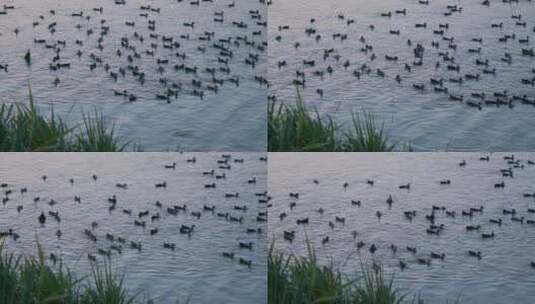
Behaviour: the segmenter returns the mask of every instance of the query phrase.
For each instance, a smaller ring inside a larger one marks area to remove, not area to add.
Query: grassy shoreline
[[[29,93],[29,105],[0,104],[0,152],[121,152],[126,150],[131,143],[121,143],[116,134],[113,126],[108,126],[102,114],[95,110],[94,115],[90,116],[83,113],[83,122],[75,126],[69,126],[51,110],[49,117],[43,116],[36,107],[30,88]],[[133,144],[133,150],[138,149]]]
[[[7,253],[3,243],[0,246],[0,304],[24,303],[29,304],[57,303],[68,304],[122,304],[153,303],[152,300],[141,299],[139,291],[131,296],[124,285],[124,275],[116,274],[112,268],[111,262],[108,258],[100,262],[91,262],[91,274],[78,278],[60,261],[49,263],[44,251],[38,243],[37,246],[38,252],[37,257]]]
[[[283,103],[268,102],[268,151],[273,152],[391,152],[395,150],[411,151],[410,145],[403,145],[391,144],[383,125],[379,126],[373,114],[367,112],[357,113],[352,113],[352,126],[347,130],[342,130],[342,125],[336,122],[329,116],[322,118],[317,110],[311,111],[307,108],[298,90],[296,104],[291,106]]]
[[[416,295],[411,297],[409,292],[405,292],[394,286],[394,275],[387,279],[383,268],[379,265],[375,264],[371,266],[362,265],[361,278],[351,279],[343,275],[332,263],[326,266],[320,265],[312,245],[307,240],[307,255],[302,257],[291,255],[287,255],[282,252],[276,252],[272,242],[268,255],[268,304],[310,304],[314,303],[333,304],[398,304],[413,303],[422,304],[425,302]]]

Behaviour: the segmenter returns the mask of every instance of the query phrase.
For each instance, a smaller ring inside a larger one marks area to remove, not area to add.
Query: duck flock
[[[147,261],[156,256],[161,256],[165,265],[182,258],[191,260],[191,267],[201,269],[202,265],[195,265],[195,255],[202,256],[211,251],[209,259],[227,267],[252,271],[262,268],[265,251],[265,239],[267,223],[265,177],[266,157],[259,154],[245,155],[184,155],[180,154],[177,160],[164,163],[149,161],[154,168],[148,172],[151,179],[139,179],[138,173],[134,179],[113,174],[107,176],[99,174],[98,169],[84,176],[67,176],[56,171],[40,176],[27,177],[28,182],[11,182],[12,178],[4,175],[1,179],[2,200],[0,236],[8,240],[7,249],[22,249],[20,244],[26,244],[23,252],[35,250],[35,238],[38,237],[48,251],[48,261],[52,264],[58,263],[60,258],[72,257],[75,250],[84,260],[99,261],[105,258],[121,260],[123,256],[132,257],[149,254],[143,258]],[[179,280],[191,280],[186,272],[174,276]],[[196,180],[194,186],[183,179]],[[208,268],[206,275],[216,277]],[[64,244],[59,247],[50,245],[59,243]],[[75,193],[69,198],[65,193]],[[176,177],[183,177],[178,183]]]
[[[74,77],[70,72],[81,73],[79,67],[93,77],[98,74],[111,100],[130,102],[152,100],[160,100],[169,103],[182,100],[187,96],[194,96],[202,100],[209,95],[216,95],[222,90],[240,90],[240,84],[251,81],[265,87],[267,81],[261,67],[267,50],[266,31],[267,23],[263,8],[263,0],[259,0],[256,9],[245,10],[242,2],[217,0],[177,1],[152,1],[139,5],[126,0],[116,0],[113,5],[99,6],[83,9],[67,9],[59,3],[57,7],[50,7],[35,17],[18,20],[18,24],[8,24],[1,27],[0,40],[16,37],[10,42],[30,46],[23,54],[9,54],[17,59],[9,61],[19,65],[39,65],[40,69],[33,69],[32,76],[42,78],[52,75],[52,84],[58,91]],[[0,20],[27,8],[22,2],[13,1],[0,7]],[[0,78],[9,77],[12,66],[3,57],[0,61]],[[103,89],[90,87],[79,90]],[[125,12],[123,16],[116,16],[117,12]],[[209,15],[209,21],[204,21],[204,15]],[[31,37],[32,41],[20,41]]]
[[[535,236],[535,189],[532,182],[535,175],[535,159],[525,155],[503,154],[478,155],[471,153],[444,157],[429,155],[415,159],[409,156],[385,157],[383,164],[367,164],[379,158],[361,158],[357,155],[331,157],[332,161],[309,156],[306,161],[295,160],[296,164],[275,169],[278,159],[271,158],[269,191],[273,198],[269,205],[269,234],[274,237],[280,249],[299,254],[306,254],[305,241],[310,240],[317,251],[345,267],[348,273],[353,274],[361,261],[369,262],[375,267],[382,265],[408,279],[411,288],[418,288],[423,284],[440,283],[431,289],[437,288],[438,299],[445,299],[443,291],[451,286],[455,297],[460,289],[470,288],[461,295],[461,299],[473,298],[481,301],[488,296],[488,303],[501,303],[499,294],[494,300],[485,293],[485,284],[503,283],[500,296],[509,295],[508,282],[514,282],[520,291],[519,299],[527,300],[526,293],[533,299],[535,295],[529,292],[535,273],[535,259],[533,244]],[[419,278],[428,276],[430,281],[422,282]],[[487,278],[492,278],[492,282],[486,282]]]
[[[511,107],[522,104],[535,106],[535,54],[533,46],[535,35],[534,3],[530,0],[481,0],[478,4],[456,1],[413,0],[408,4],[391,2],[394,7],[379,10],[367,16],[352,16],[341,11],[331,16],[310,16],[304,24],[294,24],[281,17],[278,24],[270,24],[269,48],[281,49],[279,58],[269,58],[270,76],[278,83],[269,98],[276,101],[281,89],[296,86],[313,97],[328,100],[343,90],[358,90],[359,86],[370,85],[376,86],[371,95],[380,96],[398,88],[425,95],[434,100],[447,100],[463,104],[468,108],[480,110],[486,107]],[[475,15],[488,14],[489,18],[470,20]],[[368,4],[361,4],[366,13]],[[294,27],[299,28],[300,34],[295,33]],[[385,86],[393,88],[386,91]]]

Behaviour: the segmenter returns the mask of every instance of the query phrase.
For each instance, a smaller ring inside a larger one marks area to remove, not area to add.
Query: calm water
[[[119,270],[126,274],[127,288],[134,290],[141,289],[161,303],[185,302],[189,297],[192,303],[266,303],[266,222],[257,222],[257,214],[266,210],[265,205],[259,203],[256,194],[266,191],[266,162],[258,160],[263,154],[254,153],[232,154],[232,158],[243,158],[243,164],[230,159],[231,170],[219,169],[216,161],[222,159],[220,154],[166,154],[160,153],[124,154],[4,154],[0,166],[0,181],[10,186],[1,190],[13,189],[10,199],[0,210],[0,230],[5,231],[10,228],[20,235],[19,240],[7,239],[7,248],[16,252],[35,253],[36,236],[48,252],[52,252],[59,256],[80,275],[88,271],[89,265],[87,254],[95,254],[98,260],[97,248],[107,249],[113,243],[105,238],[106,232],[128,240],[120,255],[113,251],[112,260]],[[41,212],[58,211],[61,219],[60,224],[50,215],[43,227],[37,220]],[[188,211],[172,215],[167,212],[168,207],[187,204]],[[243,217],[242,224],[216,216],[217,212],[228,213],[232,216]],[[196,225],[191,237],[178,233],[181,225]],[[84,235],[83,229],[92,229],[98,240],[95,244]],[[108,199],[114,194],[117,198],[116,209],[110,212]],[[226,174],[225,180],[201,174],[213,169],[216,175]],[[141,252],[129,247],[129,241],[142,242]],[[253,242],[253,250],[240,249],[239,242]],[[250,268],[238,263],[238,256],[253,262]],[[176,243],[176,251],[163,248],[163,242]],[[235,260],[223,258],[222,252],[235,252]],[[134,225],[135,219],[147,221],[146,228]],[[262,233],[247,233],[247,228],[262,228]],[[215,207],[215,212],[203,211],[203,204]],[[226,198],[224,194],[239,192],[239,198]],[[149,216],[139,219],[138,212],[149,210]],[[177,162],[175,171],[163,167],[173,162]],[[248,206],[246,211],[233,210],[235,205]],[[166,181],[166,189],[155,188],[155,184]],[[189,214],[194,211],[202,212],[199,220]],[[116,187],[116,183],[126,183],[128,188],[124,190]],[[206,189],[204,184],[216,183],[216,189]],[[81,196],[81,203],[74,203],[74,196]],[[158,233],[151,235],[148,231],[158,227]],[[131,209],[132,215],[124,214],[122,209]],[[161,219],[151,221],[151,216],[158,214]],[[58,203],[50,207],[48,203],[52,198]],[[247,183],[254,176],[257,180],[256,184]],[[90,228],[93,221],[98,222],[98,228]],[[56,237],[57,228],[62,231],[61,238]],[[26,187],[28,193],[21,194],[20,189]],[[191,163],[185,161],[194,157],[197,162]],[[16,209],[19,205],[24,207],[19,214]],[[41,197],[40,202],[34,203],[34,197]],[[161,201],[161,209],[154,204]],[[41,179],[43,175],[47,176],[46,182]],[[96,181],[91,177],[97,175]],[[73,185],[68,181],[74,179]]]
[[[506,101],[514,95],[525,96],[532,103],[535,99],[534,86],[522,84],[522,79],[534,80],[535,57],[522,56],[522,49],[533,49],[535,18],[535,3],[523,0],[511,5],[492,0],[490,7],[482,6],[480,1],[443,1],[431,0],[429,5],[421,5],[415,0],[351,1],[347,0],[287,1],[276,1],[269,7],[269,78],[272,86],[269,93],[281,101],[290,102],[295,100],[296,88],[292,80],[302,78],[296,76],[296,71],[305,72],[306,86],[302,94],[307,103],[318,108],[321,113],[332,115],[341,122],[350,123],[352,111],[367,110],[377,114],[384,123],[393,141],[412,141],[415,149],[423,151],[445,150],[466,151],[505,151],[509,150],[526,151],[535,149],[535,135],[534,106],[517,101],[513,102],[514,107],[490,105],[484,103],[481,110],[450,99],[448,94],[435,92],[429,78],[444,79],[443,85],[455,96],[464,95],[464,101],[483,102],[479,99],[470,97],[472,93],[486,93],[485,100],[496,100],[492,93],[508,90]],[[413,52],[418,42],[425,48],[422,66],[413,66],[416,59]],[[442,61],[439,52],[446,53],[460,66],[460,72],[448,71],[447,65],[453,63]],[[463,79],[463,84],[449,83],[450,78],[464,78],[466,74],[480,74],[480,81]],[[444,16],[447,4],[462,7],[462,13],[455,12],[450,16]],[[451,49],[441,37],[454,38],[457,49]],[[447,22],[449,26],[442,36],[432,33]],[[506,34],[516,36],[505,43],[497,41]],[[496,75],[483,74],[483,68],[496,69]],[[413,84],[425,84],[425,91],[421,92],[413,88]],[[506,52],[511,54],[511,64],[502,61]],[[303,65],[304,60],[315,60],[315,67]],[[308,36],[304,31],[308,28],[316,29],[316,34]],[[335,33],[347,36],[347,40],[333,39]],[[323,60],[324,50],[334,49],[327,59]],[[488,62],[488,67],[476,65],[476,59]],[[385,55],[399,57],[397,62],[386,60]],[[374,47],[366,54],[360,50],[366,45]],[[428,28],[416,28],[414,24],[426,22]],[[491,23],[502,23],[504,28],[491,28]],[[360,69],[364,64],[371,70],[369,75]],[[481,48],[480,54],[469,53],[469,49]],[[395,14],[395,10],[406,9],[406,15]],[[376,74],[379,68],[386,74],[383,79]],[[359,70],[362,75],[359,81],[352,73]],[[317,71],[323,71],[323,78],[313,75]],[[522,14],[520,22],[510,16]],[[432,41],[439,42],[439,49],[432,47]],[[289,30],[279,31],[279,26],[289,26]],[[403,68],[406,63],[411,66],[411,73]],[[400,35],[391,35],[389,30],[400,31]],[[380,15],[391,11],[391,19]],[[521,44],[520,40],[527,37],[530,43]],[[482,43],[472,42],[473,38],[482,38]],[[327,71],[329,65],[334,69],[330,77]],[[395,80],[396,75],[401,75],[401,84]],[[317,93],[317,89],[323,89],[323,98]],[[286,61],[286,66],[278,67],[278,63]],[[525,27],[516,25],[517,22],[526,23]],[[435,68],[436,61],[440,61],[440,68]],[[344,68],[345,61],[349,61],[349,67]],[[317,43],[315,35],[322,35]],[[375,25],[375,30],[370,30],[369,25]],[[311,18],[316,19],[314,24],[309,23]],[[353,24],[347,25],[348,20],[354,20]],[[295,50],[295,42],[301,46]],[[406,42],[410,38],[412,47]],[[366,43],[360,41],[361,35]],[[343,20],[337,17],[343,15]]]
[[[0,102],[28,102],[28,82],[36,101],[44,111],[49,111],[51,103],[57,113],[67,117],[73,124],[81,121],[82,111],[102,110],[105,116],[117,125],[120,135],[126,139],[138,141],[147,151],[181,150],[194,151],[265,151],[265,112],[266,88],[254,80],[255,76],[266,77],[266,48],[260,50],[267,37],[265,26],[256,24],[265,22],[265,6],[257,1],[239,0],[216,0],[212,3],[201,1],[199,6],[190,5],[190,1],[157,0],[153,1],[128,0],[126,5],[115,5],[113,1],[5,0],[0,4],[16,7],[0,17],[0,65],[8,65],[8,72],[0,71]],[[48,67],[57,53],[43,44],[34,43],[34,39],[45,39],[47,44],[61,50],[59,63],[70,63],[71,67],[53,71]],[[211,74],[206,72],[206,68],[215,68],[215,79],[225,81],[218,85],[217,95],[206,87],[214,85]],[[177,96],[170,98],[170,103],[157,99],[156,94],[167,95],[167,89],[178,91]],[[212,44],[223,44],[228,51],[233,53],[232,59],[221,54]],[[173,66],[182,64],[186,67],[197,68],[197,75],[180,70],[176,71]],[[143,86],[128,65],[139,68],[139,73],[146,73]],[[109,27],[108,34],[103,36],[102,51],[98,49],[101,26]],[[129,102],[127,98],[115,95],[114,90],[137,96],[136,102]],[[32,63],[29,68],[23,59],[27,49],[31,49]],[[254,68],[244,62],[249,53],[256,58]],[[205,92],[203,100],[193,94],[194,89]],[[91,19],[70,16],[81,11]],[[121,46],[121,38],[127,38],[130,49]],[[141,10],[140,6],[149,6],[161,12]],[[239,77],[239,88],[227,79]],[[201,88],[194,88],[192,80],[201,81]],[[148,30],[149,21],[155,21],[155,30]],[[56,21],[55,33],[49,32],[49,26]],[[246,24],[247,28],[234,26],[233,22]],[[173,41],[163,42],[162,36],[172,37]],[[110,75],[111,71],[119,75],[116,82]],[[126,69],[125,77],[120,75],[119,68]],[[218,62],[218,58],[229,60],[227,64]],[[183,24],[195,22],[193,29]],[[172,50],[163,46],[176,43]],[[102,14],[92,9],[103,7]],[[175,53],[186,54],[185,58],[177,57]],[[230,38],[230,44],[218,40]],[[170,60],[166,63],[158,64],[157,60]],[[56,88],[54,84],[56,76],[60,81]],[[134,22],[134,27],[127,26],[125,22]],[[96,66],[92,72],[89,66],[96,62]],[[58,40],[65,41],[65,45],[57,45]],[[215,22],[214,18],[223,19],[223,23]],[[167,81],[167,86],[160,82],[164,77]],[[132,63],[127,60],[129,55],[133,57]],[[76,40],[82,40],[82,45],[76,44]],[[139,54],[139,58],[133,56],[135,51]],[[104,70],[107,63],[110,71]],[[89,36],[87,30],[94,30]],[[150,34],[159,35],[153,39]],[[215,14],[223,12],[223,17]],[[235,7],[229,7],[234,1]],[[18,36],[13,32],[19,30]],[[79,50],[83,53],[78,57]]]
[[[512,168],[514,178],[502,177],[500,170],[515,166],[502,159],[504,154],[490,154],[490,161],[479,161],[481,154],[471,153],[424,153],[417,154],[270,154],[268,189],[273,198],[269,221],[269,238],[276,238],[279,249],[299,254],[305,253],[304,242],[306,233],[317,249],[317,254],[326,260],[331,258],[347,275],[356,275],[361,263],[375,261],[383,263],[388,273],[394,272],[399,286],[420,295],[430,303],[445,303],[446,299],[453,300],[460,296],[465,303],[533,303],[535,299],[535,268],[530,267],[530,261],[535,261],[535,226],[526,220],[535,220],[535,214],[527,211],[535,208],[535,200],[523,193],[534,193],[535,165],[527,165],[527,159],[535,160],[535,154],[515,154],[523,168]],[[445,206],[447,211],[456,211],[456,217],[447,217],[444,211],[435,211],[435,225],[445,225],[439,236],[425,233],[430,222],[424,217],[431,214],[433,205]],[[434,258],[429,266],[417,264],[416,258],[430,258],[430,251],[446,254],[444,261]],[[516,217],[525,217],[523,224],[513,221],[510,215],[503,215],[503,209],[517,209]],[[461,216],[461,211],[483,205],[483,213],[474,212],[473,217]],[[284,231],[296,230],[294,243],[282,240]],[[417,212],[412,222],[406,219],[403,212],[413,210]],[[468,255],[468,250],[482,251],[482,260]],[[466,225],[481,225],[480,231],[466,231]],[[295,220],[306,218],[311,222],[307,225],[297,225]],[[492,233],[496,236],[491,239],[482,239],[481,233]],[[417,254],[408,253],[406,246],[416,246]],[[490,219],[502,219],[502,226],[490,223]],[[345,225],[335,221],[335,216],[345,217]],[[399,260],[407,263],[407,269],[400,271]],[[372,243],[378,248],[372,257],[369,249]],[[386,201],[389,195],[394,199],[390,210]],[[399,189],[399,185],[410,183],[410,190]],[[398,248],[395,256],[389,247],[394,243]],[[351,200],[361,200],[361,206],[352,206]],[[493,184],[505,182],[505,188],[495,188]],[[289,197],[290,192],[299,193],[299,199]],[[441,185],[440,180],[451,180],[451,185]],[[282,221],[278,218],[283,211],[288,215]],[[366,245],[358,251],[357,243],[361,241]],[[327,236],[331,240],[322,246],[322,239]],[[377,210],[383,214],[380,220],[376,217]],[[466,167],[457,165],[466,159]],[[334,230],[329,227],[329,220],[334,223]],[[357,231],[357,237],[353,240],[352,231]],[[288,205],[297,202],[292,211]],[[324,209],[323,215],[316,212],[320,208]],[[373,187],[366,180],[374,180]],[[343,186],[346,181],[348,185],[345,191]]]

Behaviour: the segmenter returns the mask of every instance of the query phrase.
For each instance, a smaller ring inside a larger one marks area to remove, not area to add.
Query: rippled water
[[[269,7],[269,64],[268,73],[271,84],[270,94],[285,102],[294,102],[297,88],[292,84],[297,70],[306,72],[306,86],[302,95],[308,104],[317,108],[322,113],[332,115],[341,122],[350,123],[352,111],[367,110],[376,113],[385,124],[393,141],[412,142],[415,149],[422,151],[446,150],[465,151],[505,151],[510,150],[525,151],[534,149],[535,135],[534,106],[516,101],[513,108],[506,106],[484,105],[480,111],[459,102],[450,100],[447,94],[434,92],[429,78],[445,79],[444,85],[454,95],[464,95],[464,101],[478,99],[470,98],[470,94],[484,92],[487,100],[496,100],[492,93],[507,90],[509,97],[526,95],[529,101],[535,101],[534,86],[522,84],[522,79],[533,79],[535,75],[531,70],[535,67],[535,57],[521,56],[522,48],[533,49],[535,18],[535,3],[522,0],[517,4],[508,4],[492,0],[490,7],[481,6],[481,1],[444,1],[430,0],[430,5],[419,5],[417,0],[351,1],[347,0],[295,1],[276,1]],[[435,69],[435,63],[440,59],[438,52],[448,52],[460,66],[460,73],[448,71],[446,62],[441,62],[440,69]],[[424,45],[423,67],[412,66],[410,74],[404,68],[405,63],[412,64],[415,60],[413,50],[418,42]],[[447,42],[432,31],[449,22],[449,29],[445,30],[444,37],[454,37],[457,50],[449,49]],[[449,78],[458,78],[468,74],[482,74],[479,81],[465,80],[463,84],[449,83]],[[476,65],[476,59],[489,60],[489,69],[496,69],[496,76],[481,73],[484,67]],[[351,74],[364,64],[373,71],[359,80]],[[444,16],[447,4],[462,7],[462,12]],[[314,28],[322,39],[317,43],[313,34],[309,37],[304,33],[307,28]],[[520,14],[527,27],[517,26],[511,16]],[[506,34],[516,34],[515,39],[503,44],[497,41]],[[416,83],[425,83],[426,92],[419,92],[411,86]],[[323,60],[324,50],[333,48],[334,52],[327,60]],[[332,39],[334,33],[347,34],[347,40]],[[511,65],[501,61],[507,51],[512,57]],[[303,60],[315,60],[316,67],[303,66]],[[374,47],[367,55],[360,50],[367,44]],[[468,49],[481,47],[481,54],[468,53]],[[322,70],[325,74],[323,81],[312,72]],[[397,62],[387,61],[385,55],[400,57]],[[503,22],[503,29],[491,28],[491,24]],[[385,78],[378,77],[376,72],[378,68],[385,72]],[[415,28],[415,24],[425,22],[428,28]],[[518,40],[530,37],[529,44],[520,44]],[[395,10],[407,9],[406,15],[395,14]],[[392,12],[392,18],[381,17],[381,13]],[[440,49],[431,46],[431,41],[439,41]],[[335,70],[331,77],[326,70],[329,65]],[[290,29],[279,31],[278,26],[290,25]],[[390,35],[389,30],[400,30],[400,35]],[[317,88],[325,91],[322,99],[316,92]],[[472,42],[472,38],[483,38],[483,43]],[[278,63],[284,61],[288,64],[279,70]],[[399,85],[395,79],[396,74],[403,78]],[[345,70],[343,65],[347,59],[351,65]],[[366,39],[366,44],[359,41],[361,35]],[[293,48],[296,42],[301,43],[299,49]],[[372,52],[378,57],[371,61]],[[351,18],[355,24],[346,25]],[[375,25],[375,30],[368,29],[371,24]],[[412,47],[407,44],[408,39],[412,40]],[[334,60],[336,55],[340,55],[340,61]],[[339,13],[344,16],[343,20],[338,18]],[[311,26],[310,18],[316,19]],[[280,43],[275,39],[281,37]]]
[[[87,254],[97,254],[97,248],[107,249],[113,243],[104,237],[107,232],[143,244],[140,252],[125,244],[121,255],[114,252],[112,259],[115,266],[126,275],[126,286],[133,291],[141,289],[160,303],[184,302],[189,298],[191,303],[266,303],[266,223],[257,221],[257,214],[266,210],[255,194],[266,191],[266,162],[258,160],[263,154],[255,153],[232,154],[232,158],[244,158],[243,163],[229,162],[231,170],[218,169],[220,154],[198,154],[158,153],[120,154],[3,154],[0,166],[0,182],[9,184],[1,190],[13,189],[9,201],[0,208],[0,231],[6,231],[10,228],[20,235],[19,240],[7,239],[7,249],[18,252],[35,253],[36,236],[47,252],[52,252],[61,257],[79,275],[88,271]],[[41,226],[37,219],[41,211],[59,211],[60,224],[49,215],[45,225]],[[138,213],[147,210],[151,213],[143,219],[148,223],[145,229],[133,225]],[[95,244],[84,235],[83,230],[90,229],[94,220],[99,226],[93,230],[99,240]],[[188,213],[167,214],[167,207],[184,204],[188,205]],[[244,218],[241,224],[216,216],[217,211]],[[191,237],[179,233],[180,225],[197,225]],[[108,199],[114,194],[117,198],[116,210],[108,212]],[[216,180],[215,176],[204,176],[201,172],[213,170],[218,175],[225,173],[227,178]],[[237,263],[238,256],[252,261],[251,268]],[[235,261],[222,258],[222,251],[236,253]],[[253,242],[253,250],[240,249],[239,242]],[[176,251],[163,248],[163,242],[176,242]],[[216,206],[215,213],[203,210],[203,204]],[[247,228],[261,228],[263,233],[246,233]],[[176,170],[164,169],[164,165],[176,162]],[[165,189],[156,189],[154,184],[164,182],[168,183]],[[239,198],[226,198],[224,194],[239,192]],[[198,219],[189,215],[193,211],[200,211],[203,215]],[[233,210],[235,205],[248,206],[246,211]],[[128,188],[124,190],[116,187],[116,183],[126,183]],[[216,183],[216,189],[206,189],[204,184]],[[149,229],[159,228],[158,234],[150,236]],[[160,220],[151,221],[151,216],[159,213]],[[81,203],[74,203],[74,196],[81,196]],[[122,209],[131,209],[132,216],[123,213]],[[52,198],[58,203],[53,206],[47,204]],[[253,177],[257,178],[256,184],[247,183]],[[62,231],[61,238],[56,237],[57,228]],[[162,210],[155,205],[156,200],[162,203]],[[20,188],[27,188],[28,192],[21,195]],[[185,161],[195,157],[196,164]],[[40,197],[41,201],[34,203],[34,197]],[[23,207],[19,214],[16,209],[19,205]],[[46,182],[41,179],[43,175],[47,176]],[[96,181],[91,177],[97,175]],[[73,185],[68,181],[74,179]]]
[[[28,83],[36,100],[45,112],[52,103],[57,114],[67,117],[69,122],[78,123],[84,111],[102,110],[105,116],[115,123],[122,138],[139,142],[147,151],[181,150],[196,151],[262,151],[265,147],[265,112],[266,88],[254,80],[255,76],[266,77],[266,48],[262,51],[256,48],[266,42],[266,28],[256,22],[265,22],[265,7],[257,1],[239,0],[216,0],[212,2],[200,1],[200,6],[192,6],[189,1],[156,0],[152,1],[128,0],[125,5],[115,5],[113,1],[5,0],[0,5],[15,6],[14,10],[6,10],[7,15],[0,15],[0,65],[8,64],[8,72],[0,71],[0,101],[28,103]],[[240,78],[240,87],[225,81],[216,94],[206,89],[212,77],[204,69],[226,67],[218,61],[217,57],[225,58],[211,45],[229,37],[232,42],[228,47],[234,54],[228,63],[229,72],[215,71],[216,79]],[[115,82],[103,68],[106,63],[110,65],[110,71],[117,72],[130,64],[126,58],[134,52],[121,47],[121,37],[127,37],[130,43],[141,56],[130,63],[146,74],[145,83],[141,85],[129,70]],[[63,39],[67,45],[61,46],[60,63],[72,63],[70,68],[52,72],[48,67],[56,53],[42,44],[35,44],[33,39],[44,39],[51,45]],[[166,94],[166,88],[158,81],[167,77],[169,89],[172,83],[181,83],[182,91],[169,104],[164,100],[157,100],[156,94]],[[192,95],[192,79],[201,80],[204,100]],[[170,49],[163,47],[162,34],[180,43],[180,48]],[[174,70],[174,64],[198,68],[198,76]],[[115,96],[113,90],[124,91],[137,96],[137,101],[131,103],[121,96]],[[109,27],[108,35],[104,36],[102,51],[97,48],[102,24]],[[250,53],[259,58],[254,69],[245,63],[245,59]],[[90,68],[92,53],[103,60],[92,72]],[[32,63],[28,68],[23,57],[27,49],[31,49]],[[224,11],[224,23],[216,23],[214,13]],[[205,32],[214,33],[212,41],[200,41],[199,37],[205,37]],[[140,10],[141,5],[160,9],[160,13]],[[87,16],[91,16],[90,20],[70,15],[82,11]],[[247,24],[248,28],[237,28],[231,22],[243,22]],[[155,20],[155,31],[148,30],[148,20]],[[54,35],[49,32],[48,25],[57,22]],[[250,11],[258,11],[261,19],[252,19]],[[247,45],[236,37],[245,38],[256,45]],[[183,23],[195,22],[194,29],[184,27]],[[157,59],[169,59],[169,64],[157,64]],[[134,36],[134,31],[144,38],[143,43]],[[187,55],[185,59],[175,57],[176,52]],[[103,7],[102,15],[92,9]],[[190,40],[180,39],[180,35],[189,35]],[[149,37],[150,33],[159,35],[157,40]],[[57,76],[60,82],[56,88],[53,83]],[[76,45],[75,40],[83,40],[83,46]],[[135,27],[126,26],[126,21],[135,23]],[[146,50],[153,50],[154,57],[146,54]],[[166,69],[162,74],[158,70],[159,65]],[[123,52],[121,58],[115,53],[119,49]],[[85,32],[90,29],[95,30],[91,36]],[[203,54],[197,47],[203,47],[207,50]],[[83,52],[80,58],[76,55],[79,49]],[[152,49],[151,43],[156,43],[158,48]],[[139,15],[149,13],[147,18]],[[50,10],[55,10],[55,15],[51,15]],[[35,27],[31,25],[35,22],[40,23]],[[252,35],[259,30],[261,35]],[[233,45],[237,41],[241,46]],[[227,7],[234,2],[234,7]],[[13,32],[19,30],[18,36]]]
[[[535,261],[535,226],[526,220],[535,220],[535,213],[528,213],[528,208],[535,209],[535,200],[531,197],[524,197],[523,193],[534,193],[535,165],[527,165],[527,159],[535,160],[535,154],[515,154],[515,160],[520,160],[519,168],[513,168],[513,178],[503,177],[500,170],[516,166],[503,160],[504,154],[490,154],[490,161],[480,161],[481,153],[358,154],[272,154],[270,156],[268,189],[273,198],[269,221],[269,239],[275,238],[279,249],[299,254],[305,254],[305,232],[317,249],[317,254],[325,261],[331,258],[347,275],[355,275],[360,268],[361,261],[368,262],[372,260],[383,263],[388,273],[395,272],[395,284],[417,294],[429,303],[445,303],[446,299],[455,300],[459,295],[462,303],[533,303],[535,299],[535,268],[530,267],[530,261]],[[448,211],[456,211],[456,217],[447,217],[444,211],[436,211],[435,225],[445,224],[439,236],[425,233],[429,223],[424,216],[431,214],[433,205],[446,207]],[[446,254],[444,261],[433,259],[430,266],[417,264],[416,258],[430,258],[430,251]],[[504,208],[517,210],[516,217],[525,217],[524,223],[516,222],[502,212]],[[483,205],[483,213],[474,213],[472,218],[461,215],[461,211]],[[284,231],[296,230],[296,237],[292,244],[282,239]],[[469,256],[467,250],[482,251],[482,260]],[[412,222],[406,219],[403,211],[418,211]],[[481,231],[466,231],[466,225],[481,225]],[[310,220],[310,225],[297,225],[295,220],[306,218]],[[482,239],[481,233],[492,233],[496,233],[494,239]],[[368,252],[372,243],[379,247],[373,256]],[[405,246],[416,246],[416,256],[407,251]],[[502,226],[488,222],[490,218],[503,220]],[[386,202],[389,194],[394,198],[391,210]],[[403,272],[398,266],[400,259],[408,264]],[[345,217],[345,225],[335,221],[335,216]],[[361,200],[361,207],[352,206],[351,200]],[[399,185],[410,183],[410,190],[399,189]],[[394,243],[398,248],[395,256],[389,248]],[[362,240],[366,245],[359,251],[356,244]],[[495,188],[494,184],[505,182],[505,188]],[[290,192],[299,193],[299,199],[289,197]],[[440,180],[451,180],[451,185],[441,185]],[[322,247],[322,239],[327,236],[331,239]],[[282,221],[278,217],[283,212],[288,214]],[[383,214],[380,220],[375,216],[378,210]],[[358,234],[355,240],[351,234],[355,229]],[[334,230],[329,227],[329,220],[335,224]],[[320,208],[325,209],[322,215],[316,211]],[[292,211],[288,205],[297,202]],[[464,160],[466,167],[457,165]],[[366,180],[374,180],[373,187]],[[346,181],[348,185],[345,191],[343,186]]]

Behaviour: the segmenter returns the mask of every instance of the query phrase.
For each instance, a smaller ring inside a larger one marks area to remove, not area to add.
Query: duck
[[[159,183],[155,184],[155,188],[165,188],[167,187],[167,183],[165,182],[161,182],[163,183]]]
[[[516,214],[516,210],[513,208],[511,209],[503,209],[502,213],[505,214],[509,214],[514,215]]]
[[[494,188],[504,188],[505,186],[505,184],[503,180],[501,183],[498,183],[494,184]]]
[[[284,240],[291,242],[294,240],[295,236],[295,231],[284,231],[283,236]]]
[[[235,253],[231,252],[222,252],[222,256],[226,258],[233,259],[234,259]]]
[[[176,169],[176,162],[173,162],[173,163],[169,165],[165,165],[165,167],[164,165],[165,169]]]
[[[40,216],[38,217],[39,223],[44,224],[46,223],[46,217],[44,213],[45,212],[41,212]]]
[[[418,264],[430,266],[431,264],[431,259],[419,258],[417,260]]]
[[[499,219],[490,219],[489,221],[490,223],[497,224],[501,226],[502,224],[502,220],[501,218]]]
[[[131,240],[130,245],[133,249],[138,249],[136,250],[140,251],[142,250],[142,246],[141,242],[136,242],[132,241]]]
[[[446,255],[445,253],[441,253],[441,254],[433,252],[431,252],[430,255],[432,259],[439,259],[444,260]]]
[[[481,227],[480,225],[468,225],[467,227],[466,225],[466,230],[469,231],[475,231],[475,230],[479,231]]]
[[[239,259],[239,263],[246,266],[250,267],[252,266],[252,262],[251,260],[247,260],[243,258],[240,257]]]
[[[181,234],[187,234],[191,235],[194,230],[195,226],[195,225],[188,226],[184,225],[181,225],[180,229],[179,230]]]
[[[517,217],[513,216],[512,215],[511,220],[515,222],[520,222],[522,224],[524,223],[524,219],[523,215],[522,217]]]
[[[31,63],[31,53],[29,49],[28,49],[24,57],[25,60],[27,65],[30,65]]]
[[[400,185],[399,188],[400,189],[405,189],[409,190],[410,188],[410,183],[408,183],[404,185]]]
[[[239,247],[242,248],[252,250],[253,248],[253,242],[239,242]]]
[[[308,224],[309,222],[309,218],[308,217],[301,219],[297,219],[296,221],[297,225],[301,225]]]
[[[482,255],[481,251],[479,251],[469,250],[468,252],[469,256],[476,257],[479,259],[482,259]]]
[[[483,239],[494,238],[495,236],[494,232],[489,233],[491,234],[487,233],[482,233],[482,237]]]

